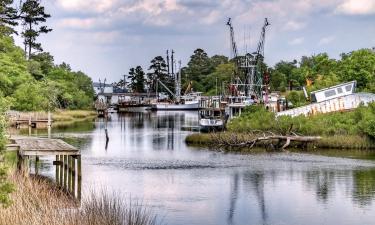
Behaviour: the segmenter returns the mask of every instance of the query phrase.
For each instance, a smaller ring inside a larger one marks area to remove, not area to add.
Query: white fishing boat
[[[200,131],[202,132],[221,131],[225,129],[225,127],[228,117],[226,113],[225,112],[224,105],[227,103],[222,101],[221,102],[221,98],[217,96],[212,97],[201,100],[201,108],[199,112],[199,123]]]
[[[224,119],[220,118],[201,118],[199,121],[200,131],[205,132],[216,131],[220,131],[224,129],[225,125]]]
[[[184,96],[181,96],[181,100],[178,102],[156,102],[151,104],[151,109],[154,110],[199,110],[199,103],[201,96],[202,92],[194,92]]]
[[[153,103],[151,103],[151,110],[165,110],[163,111],[170,110],[199,110],[201,95],[202,97],[202,92],[191,92],[192,90],[192,85],[191,81],[187,88],[184,95],[181,96],[181,62],[179,62],[180,64],[180,72],[175,74],[172,73],[175,78],[175,93],[172,92],[164,83],[159,80],[157,80],[157,84],[160,84],[165,90],[169,92],[169,94],[173,96],[173,100],[171,101],[159,101],[160,99],[160,93],[157,101]]]

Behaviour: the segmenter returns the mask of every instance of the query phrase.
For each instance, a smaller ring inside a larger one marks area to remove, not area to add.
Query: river
[[[278,224],[298,225],[319,224],[375,224],[375,161],[371,159],[374,153],[361,153],[359,158],[354,152],[345,152],[328,156],[316,154],[286,153],[258,153],[246,155],[225,153],[185,145],[184,139],[191,131],[187,128],[197,126],[199,115],[195,112],[157,112],[120,115],[113,114],[108,122],[98,119],[94,122],[81,122],[64,128],[52,129],[52,136],[61,138],[81,149],[83,186],[84,193],[92,189],[102,189],[119,192],[126,198],[143,202],[166,224],[181,225]],[[42,171],[49,176],[53,176],[54,170],[50,162],[44,164]],[[109,140],[106,144],[105,127],[109,130]],[[33,131],[33,135],[44,136],[42,131]]]

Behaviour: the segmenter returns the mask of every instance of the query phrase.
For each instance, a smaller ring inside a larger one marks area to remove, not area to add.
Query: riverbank
[[[375,150],[375,141],[368,137],[361,136],[357,135],[338,135],[336,136],[324,136],[320,139],[316,141],[306,144],[304,147],[297,143],[291,143],[290,148],[294,150],[302,150],[325,149],[346,149],[369,150]],[[217,135],[210,134],[204,133],[195,133],[187,136],[185,140],[186,143],[191,146],[196,146],[212,148],[218,148],[218,144]],[[239,141],[245,142],[253,139],[253,136],[247,134],[241,133],[227,132],[220,134],[220,139],[230,141],[234,135],[237,137]],[[245,148],[222,148],[223,150],[228,151],[233,151],[242,152],[253,151],[249,148],[243,147]],[[260,147],[269,148],[269,142],[260,142],[255,146]]]
[[[249,142],[261,136],[276,135],[287,137],[285,136],[310,136],[321,137],[320,139],[306,144],[302,143],[291,143],[290,147],[300,149],[314,149],[318,148],[323,149],[375,149],[375,103],[371,103],[367,107],[361,106],[353,111],[321,114],[310,116],[296,116],[298,117],[282,116],[277,117],[274,113],[267,111],[264,107],[258,106],[252,106],[246,109],[240,117],[231,120],[227,125],[228,131],[224,133],[216,134],[192,134],[186,138],[186,143],[191,145],[212,146],[217,147],[222,143],[240,143]],[[254,146],[265,147],[278,145],[271,141],[261,141]]]
[[[59,110],[55,112],[54,112],[52,116],[53,122],[58,124],[59,123],[70,123],[88,120],[95,118],[97,115],[97,113],[95,111],[91,110]]]

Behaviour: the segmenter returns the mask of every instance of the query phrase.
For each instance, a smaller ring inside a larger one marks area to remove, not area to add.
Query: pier
[[[81,186],[82,181],[81,164],[81,155],[79,150],[63,141],[59,139],[36,138],[32,137],[15,137],[10,139],[11,143],[6,146],[8,151],[17,151],[17,170],[27,176],[30,174],[30,159],[34,157],[35,174],[39,174],[39,156],[53,156],[54,158],[53,164],[55,167],[55,183],[73,197],[81,199]]]
[[[11,125],[15,126],[17,128],[21,128],[22,124],[28,126],[32,128],[47,128],[52,126],[52,121],[53,123],[52,117],[50,112],[23,112],[11,111],[7,113],[10,120]]]

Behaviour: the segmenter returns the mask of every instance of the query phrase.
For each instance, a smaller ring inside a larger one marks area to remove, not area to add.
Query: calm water
[[[228,154],[185,146],[184,138],[191,132],[181,128],[197,126],[198,114],[193,112],[157,112],[159,113],[118,115],[114,114],[108,123],[99,120],[94,123],[82,123],[63,129],[53,130],[53,137],[62,137],[82,150],[83,162],[83,190],[106,187],[109,191],[113,190],[121,192],[127,198],[138,199],[149,205],[155,213],[162,217],[165,223],[181,225],[186,224],[222,225],[233,224],[302,224],[375,224],[375,161],[294,153],[265,153],[249,155]],[[110,138],[107,144],[105,137],[105,126],[107,126]],[[53,175],[53,168],[45,167],[43,172]],[[367,158],[367,154],[361,154],[361,158]],[[368,158],[374,157],[369,154]]]

